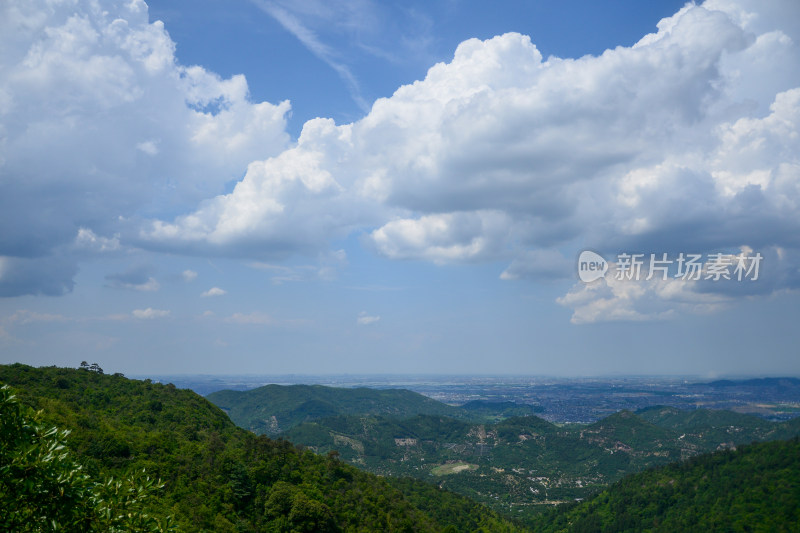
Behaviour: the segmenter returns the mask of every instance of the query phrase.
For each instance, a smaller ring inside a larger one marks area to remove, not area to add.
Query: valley
[[[333,453],[359,468],[382,476],[415,478],[457,492],[507,515],[529,520],[555,504],[582,501],[623,477],[659,465],[685,460],[703,453],[731,449],[750,442],[792,438],[800,434],[800,419],[777,421],[729,410],[664,406],[648,406],[635,411],[621,410],[592,423],[552,422],[533,414],[537,407],[506,401],[473,400],[462,406],[447,405],[407,390],[289,386],[273,385],[236,393],[227,392],[210,394],[209,399],[229,412],[236,423],[244,421],[255,432],[269,433],[276,426],[284,430],[274,434],[321,454]],[[513,416],[527,410],[527,416]]]

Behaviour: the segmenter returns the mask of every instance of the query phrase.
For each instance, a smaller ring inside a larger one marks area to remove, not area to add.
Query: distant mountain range
[[[728,387],[747,387],[770,388],[795,388],[800,389],[800,379],[792,377],[785,377],[773,378],[770,377],[766,378],[755,378],[740,380],[730,380],[726,379],[713,381],[711,382],[694,384],[697,386],[703,386],[719,388]]]

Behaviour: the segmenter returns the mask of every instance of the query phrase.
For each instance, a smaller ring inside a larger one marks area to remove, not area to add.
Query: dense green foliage
[[[800,530],[800,439],[744,445],[736,450],[701,455],[687,461],[661,467],[627,477],[588,501],[577,505],[565,506],[540,517],[536,530],[544,532],[634,532],[651,531],[665,532],[686,531],[775,532]]]
[[[454,532],[483,530],[498,533],[510,532],[518,529],[508,523],[501,523],[495,520],[490,520],[483,516],[480,510],[486,508],[476,503],[472,502],[465,504],[464,499],[454,493],[441,490],[434,485],[410,478],[389,478],[388,482],[393,486],[401,490],[416,507],[426,512],[441,515],[445,512],[449,530]],[[443,504],[444,508],[436,508]]]
[[[301,423],[333,416],[357,414],[381,415],[403,418],[419,414],[442,415],[458,418],[467,416],[464,411],[414,392],[401,389],[338,388],[316,385],[268,385],[247,391],[219,391],[208,395],[207,399],[227,412],[232,420],[239,426],[260,434],[276,434],[290,429]]]
[[[83,472],[81,466],[75,462],[64,444],[69,432],[43,425],[37,420],[39,416],[21,404],[6,385],[0,388],[0,530],[19,532],[53,531],[100,532],[153,532],[172,531],[169,517],[159,518],[147,515],[146,503],[164,486],[143,475],[117,481],[112,478],[95,480]]]
[[[161,497],[147,501],[152,516],[172,516],[182,531],[469,531],[475,529],[486,531],[516,530],[515,526],[491,511],[464,498],[422,485],[392,486],[387,481],[343,463],[334,454],[320,456],[284,441],[258,436],[236,427],[222,411],[195,393],[168,385],[131,380],[84,369],[38,368],[17,364],[0,367],[0,382],[13,386],[23,404],[41,412],[42,423],[73,431],[66,440],[70,454],[84,466],[83,471],[94,479],[123,478],[142,469],[165,483]]]

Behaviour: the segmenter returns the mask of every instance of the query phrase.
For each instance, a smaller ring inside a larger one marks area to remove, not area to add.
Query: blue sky
[[[797,320],[800,312],[800,9],[795,1],[710,0],[696,5],[679,2],[510,2],[238,1],[66,2],[11,0],[0,7],[0,362],[76,366],[82,359],[124,373],[506,373],[539,374],[800,375]],[[642,254],[644,273],[663,253],[671,263],[668,275],[629,280],[618,274],[623,254]],[[582,250],[594,250],[610,263],[605,277],[587,284],[579,280],[577,258]],[[676,270],[679,254],[697,254],[705,267],[698,279],[683,279]],[[759,270],[738,281],[733,269],[739,257],[752,266],[758,256]],[[714,265],[727,267],[732,280],[714,280]]]

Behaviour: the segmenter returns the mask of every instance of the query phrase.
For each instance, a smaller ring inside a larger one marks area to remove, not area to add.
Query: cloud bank
[[[246,79],[241,75],[226,80],[200,67],[177,65],[174,55],[175,46],[161,22],[149,23],[146,4],[140,0],[125,2],[66,2],[11,0],[0,5],[0,198],[0,256],[3,266],[0,278],[0,295],[11,296],[27,293],[57,295],[71,290],[78,263],[90,253],[110,253],[131,241],[122,235],[141,217],[164,216],[194,208],[200,200],[221,192],[226,182],[241,177],[249,162],[281,152],[289,144],[284,121],[290,105],[249,102]],[[32,260],[38,272],[30,273]]]
[[[127,246],[197,255],[220,255],[272,261],[298,254],[313,257],[331,252],[331,242],[359,232],[363,244],[389,260],[419,260],[440,263],[501,261],[503,280],[550,280],[574,276],[572,258],[585,246],[603,252],[732,252],[743,247],[762,251],[775,264],[762,289],[771,292],[796,288],[800,225],[800,6],[793,1],[710,0],[700,5],[687,5],[634,45],[576,59],[543,57],[529,37],[513,33],[460,43],[451,61],[432,66],[425,77],[374,103],[362,119],[342,126],[327,118],[308,121],[296,142],[290,144],[284,129],[288,104],[251,103],[243,75],[225,80],[201,68],[177,65],[172,42],[160,22],[148,23],[145,4],[85,6],[78,12],[40,2],[9,2],[2,8],[3,64],[9,66],[0,81],[1,136],[0,227],[13,228],[0,236],[0,294],[67,292],[83,246],[105,254]],[[702,312],[740,294],[710,297],[716,289],[687,285],[619,286],[575,286],[558,302],[574,310],[573,321],[661,319],[675,312]],[[18,277],[31,258],[53,270],[48,282]],[[231,192],[221,193],[224,183],[238,179]]]

